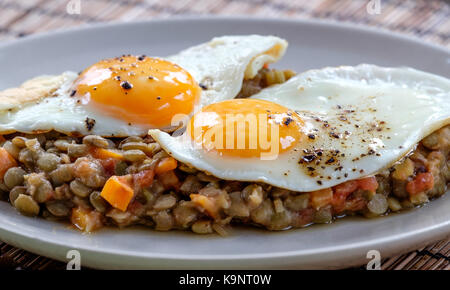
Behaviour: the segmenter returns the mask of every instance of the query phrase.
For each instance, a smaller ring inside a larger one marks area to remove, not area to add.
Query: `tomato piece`
[[[173,170],[158,174],[158,179],[165,188],[173,188],[178,190],[181,185],[181,183]]]
[[[432,174],[428,172],[423,172],[425,173],[420,173],[412,180],[408,182],[406,186],[406,191],[411,195],[415,195],[424,192],[433,188],[434,184],[434,178]]]
[[[375,176],[370,176],[372,177],[368,177],[358,180],[358,185],[360,189],[369,191],[374,192],[375,192],[378,187],[378,183]]]
[[[112,158],[108,158],[106,159],[99,159],[100,162],[103,167],[104,168],[107,175],[111,176],[115,174],[115,170],[116,164],[120,161],[117,159]]]
[[[358,189],[358,181],[354,180],[351,180],[335,186],[334,189],[335,194],[342,195],[346,196]]]
[[[153,182],[154,178],[154,170],[150,169],[148,170],[144,170],[133,175],[133,178],[135,186],[137,186],[141,188],[145,188],[150,186]]]
[[[367,204],[367,200],[362,197],[357,197],[346,201],[345,204],[345,210],[353,212],[356,211],[361,210],[365,208]]]
[[[355,202],[347,203],[347,197],[358,189],[360,189],[375,192],[378,187],[378,183],[375,177],[371,176],[372,177],[368,177],[358,180],[353,180],[345,182],[334,187],[333,205],[335,212],[341,212],[345,210],[357,210],[361,208],[361,202]]]
[[[133,214],[138,216],[144,214],[144,213],[146,210],[144,205],[138,201],[137,200],[133,200],[128,206],[127,211]]]

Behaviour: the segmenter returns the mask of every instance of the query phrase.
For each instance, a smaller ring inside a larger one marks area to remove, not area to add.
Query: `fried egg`
[[[242,36],[227,36],[215,38],[208,42],[185,50],[175,55],[164,58],[126,55],[100,61],[87,68],[80,74],[68,72],[58,76],[43,76],[24,83],[21,87],[6,90],[0,93],[0,135],[14,132],[39,133],[54,130],[71,135],[84,135],[93,134],[109,137],[122,137],[134,135],[145,135],[150,128],[169,130],[173,125],[173,118],[178,115],[190,116],[202,106],[212,103],[233,98],[239,93],[244,79],[253,78],[264,65],[276,61],[282,57],[287,47],[287,41],[274,36],[246,35]]]
[[[267,88],[248,99],[234,99],[206,106],[192,118],[185,133],[175,137],[158,130],[150,130],[149,134],[174,158],[188,165],[223,179],[266,183],[289,190],[307,192],[330,187],[346,181],[376,174],[394,163],[410,152],[419,141],[434,131],[450,123],[450,80],[445,78],[409,68],[385,68],[372,65],[361,65],[354,67],[341,67],[312,70],[296,76],[285,83]],[[230,116],[242,122],[230,122]]]

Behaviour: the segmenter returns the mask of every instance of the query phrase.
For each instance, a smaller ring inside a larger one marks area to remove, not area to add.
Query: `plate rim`
[[[412,44],[427,47],[450,55],[450,49],[443,45],[426,42],[414,36],[390,31],[386,29],[361,25],[356,26],[351,23],[314,19],[286,19],[238,16],[179,16],[168,18],[161,18],[149,20],[124,22],[112,22],[98,23],[62,29],[30,35],[23,38],[10,40],[0,44],[0,50],[19,45],[24,45],[28,42],[54,37],[65,34],[80,33],[87,31],[106,29],[122,26],[148,25],[170,23],[197,22],[224,22],[231,21],[252,22],[279,23],[308,26],[317,26],[325,28],[368,33],[376,36],[402,40]],[[433,226],[387,237],[380,237],[374,240],[354,243],[314,250],[297,250],[285,252],[268,253],[216,255],[209,254],[205,255],[197,255],[150,253],[138,253],[134,251],[120,249],[111,251],[100,248],[93,249],[87,246],[76,249],[87,252],[93,252],[103,255],[111,255],[117,257],[131,257],[137,259],[159,259],[177,261],[221,261],[264,260],[268,262],[284,258],[297,259],[301,257],[331,253],[362,250],[369,247],[378,248],[387,243],[399,243],[410,246],[414,243],[408,241],[422,237],[426,234],[432,235],[434,240],[450,235],[450,220]],[[52,241],[49,237],[45,238],[28,234],[24,235],[14,231],[13,227],[6,228],[0,224],[0,235],[19,236],[30,241],[44,243],[66,249],[71,247],[58,241]],[[450,194],[449,190],[445,194]],[[351,256],[350,252],[346,256]],[[57,259],[60,257],[51,257]]]

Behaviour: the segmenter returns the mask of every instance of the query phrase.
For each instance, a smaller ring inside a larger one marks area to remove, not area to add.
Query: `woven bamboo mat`
[[[0,0],[0,42],[41,32],[99,22],[146,20],[157,18],[165,18],[175,15],[202,15],[206,14],[223,15],[246,15],[279,18],[317,18],[383,28],[418,37],[426,41],[450,48],[450,2],[433,0],[412,1],[392,0],[380,0],[380,13],[375,9],[367,9],[367,4],[378,0],[290,0],[166,0],[162,1],[152,0]],[[397,256],[384,260],[381,269],[450,269],[450,239],[448,239],[404,255]],[[15,248],[0,241],[0,268],[14,268],[35,270],[52,269],[65,269],[65,264]],[[77,14],[76,4],[67,10],[69,2],[80,2],[81,13]]]

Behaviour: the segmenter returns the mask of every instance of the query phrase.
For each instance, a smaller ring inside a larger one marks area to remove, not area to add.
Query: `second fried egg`
[[[266,183],[291,190],[306,192],[330,187],[346,181],[376,174],[402,158],[423,138],[434,131],[450,123],[450,80],[434,75],[408,68],[383,68],[371,65],[362,65],[354,67],[327,68],[309,71],[292,78],[285,83],[265,89],[248,99],[235,99],[207,106],[193,117],[185,135],[174,137],[157,130],[150,130],[150,135],[173,157],[184,163],[223,179]],[[231,117],[242,122],[229,122]]]

